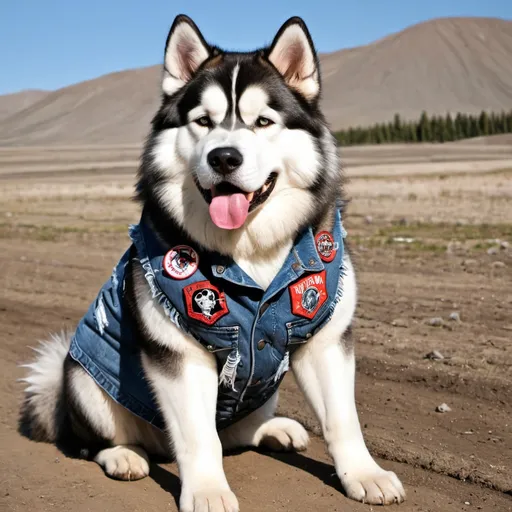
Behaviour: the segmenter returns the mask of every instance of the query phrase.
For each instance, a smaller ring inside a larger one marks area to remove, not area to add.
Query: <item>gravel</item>
[[[426,360],[427,359],[434,360],[441,360],[445,359],[444,355],[440,352],[436,350],[433,351],[425,355]]]
[[[449,314],[449,320],[457,322],[461,322],[460,313],[456,311],[453,312]]]

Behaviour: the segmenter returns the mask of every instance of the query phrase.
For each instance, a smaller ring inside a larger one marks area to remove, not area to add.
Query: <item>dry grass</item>
[[[466,150],[455,151],[451,145],[441,146],[430,146],[371,148],[351,148],[346,151],[347,159],[356,159],[360,165],[348,166],[349,181],[346,192],[351,200],[348,222],[352,237],[369,245],[387,244],[395,236],[412,236],[416,240],[405,249],[409,252],[443,252],[450,240],[473,241],[469,248],[484,247],[487,239],[503,237],[512,241],[512,167],[504,168],[508,155],[505,151],[499,165],[490,160],[475,163],[459,162],[455,173],[453,162],[425,162],[425,158],[452,160],[458,154],[464,157]],[[0,209],[0,225],[2,238],[25,237],[40,240],[55,240],[97,233],[124,233],[129,223],[138,221],[139,207],[131,200],[135,175],[135,166],[123,172],[42,172],[25,174],[27,158],[33,156],[44,159],[49,168],[62,161],[62,156],[49,150],[11,151],[9,158],[17,170],[11,173],[7,167],[1,167],[0,192],[3,200]],[[122,148],[104,148],[89,149],[107,160],[122,154]],[[88,152],[86,148],[74,148],[63,153],[80,155]],[[399,163],[403,153],[414,162],[408,164]],[[373,218],[372,225],[366,226],[362,219],[370,214]],[[483,148],[477,150],[484,156],[497,150]],[[406,219],[407,227],[395,225],[398,219]],[[379,158],[381,165],[364,165]],[[54,165],[51,159],[52,153],[55,158]],[[134,153],[134,147],[126,150]],[[385,166],[387,174],[382,171]]]

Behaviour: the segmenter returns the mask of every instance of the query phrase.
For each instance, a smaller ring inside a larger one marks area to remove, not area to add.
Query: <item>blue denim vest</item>
[[[180,275],[169,269],[167,257],[177,254],[157,239],[143,214],[139,224],[130,227],[130,237],[136,249],[138,260],[132,260],[132,264],[141,264],[154,300],[176,327],[194,338],[216,357],[219,373],[216,427],[222,429],[260,407],[275,393],[288,367],[290,351],[299,344],[303,344],[329,321],[342,293],[344,238],[346,234],[341,223],[341,215],[338,210],[332,231],[315,235],[310,227],[299,234],[284,264],[265,291],[231,259],[218,253],[206,251],[196,246],[181,233],[176,233],[176,248],[186,248],[184,255],[194,255],[175,267],[188,269]],[[161,429],[164,425],[143,370],[131,312],[123,301],[125,272],[131,253],[130,248],[123,256],[78,325],[70,345],[70,354],[111,398],[138,416]]]

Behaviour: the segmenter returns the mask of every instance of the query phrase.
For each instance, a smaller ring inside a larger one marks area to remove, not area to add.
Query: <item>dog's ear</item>
[[[282,75],[289,86],[296,90],[309,100],[317,99],[321,88],[317,55],[309,32],[303,20],[297,16],[287,20],[280,29],[268,51],[268,59]]]
[[[187,16],[183,15],[178,15],[175,19],[169,33],[166,44],[162,87],[165,94],[172,95],[187,83],[193,76],[202,63],[208,59],[211,53],[211,49],[204,39],[196,24]]]

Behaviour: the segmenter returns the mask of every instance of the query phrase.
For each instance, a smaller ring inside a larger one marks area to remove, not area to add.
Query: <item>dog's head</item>
[[[270,47],[249,53],[226,52],[207,43],[192,20],[185,16],[178,16],[172,26],[166,44],[162,85],[163,97],[161,106],[153,121],[153,129],[148,139],[139,174],[138,195],[155,217],[176,223],[201,245],[228,254],[236,252],[247,255],[276,247],[292,238],[301,227],[314,221],[339,190],[340,174],[335,143],[318,108],[321,86],[317,56],[309,33],[302,19],[292,18],[281,27]]]

